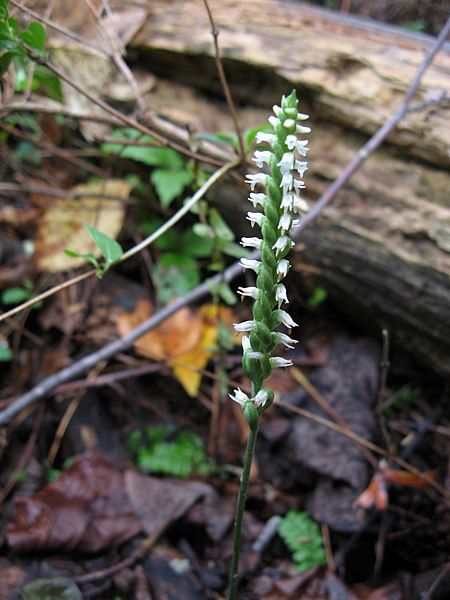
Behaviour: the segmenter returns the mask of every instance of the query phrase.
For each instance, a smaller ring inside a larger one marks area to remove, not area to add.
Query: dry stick
[[[126,350],[141,336],[154,328],[178,310],[203,297],[209,293],[212,285],[217,285],[222,281],[230,282],[243,271],[239,263],[235,263],[220,274],[201,284],[181,298],[152,316],[121,338],[107,345],[95,352],[82,358],[75,363],[55,374],[45,379],[5,409],[0,412],[0,425],[5,424],[22,410],[42,398],[57,386],[63,384],[93,367],[100,360],[108,359],[118,352]],[[446,23],[435,43],[425,57],[408,89],[404,102],[361,149],[340,175],[325,192],[310,212],[301,221],[297,228],[297,234],[309,225],[331,201],[350,178],[368,157],[372,153],[377,149],[397,124],[410,109],[409,103],[421,81],[422,76],[445,41],[450,29],[450,17]],[[406,468],[398,457],[391,458]],[[435,482],[429,484],[437,486]]]
[[[188,212],[220,178],[239,164],[240,159],[238,159],[224,165],[214,173],[180,209],[157,230],[139,243],[123,254],[117,264],[124,261],[147,247],[174,225]],[[62,290],[88,278],[97,273],[95,269],[75,277],[44,292],[22,304],[0,315],[0,322],[12,316]]]
[[[84,112],[77,112],[55,102],[48,102],[44,104],[29,101],[15,100],[0,106],[0,117],[12,111],[24,111],[47,114],[55,114],[79,120],[94,122],[104,123],[116,126],[121,125],[121,121],[111,115],[105,114],[101,115],[91,114]],[[164,119],[153,114],[144,114],[142,120],[148,121],[157,129],[167,136],[183,144],[188,144],[192,136],[184,129]],[[228,152],[221,146],[205,140],[196,140],[200,143],[199,147],[206,154],[202,154],[202,161],[214,165],[221,166],[227,161],[231,160],[235,157],[235,153]],[[115,144],[127,145],[127,140],[116,138],[112,138]],[[186,150],[187,155],[196,158],[195,152],[189,154]],[[102,137],[98,139],[102,142]]]
[[[219,48],[218,40],[219,32],[214,20],[207,0],[203,0],[207,12],[211,27],[211,33],[213,38],[215,58],[216,67],[220,81],[226,100],[227,104],[234,126],[238,139],[240,154],[241,158],[245,159],[245,149],[241,130],[238,123],[236,111],[234,103],[227,79],[224,70]]]

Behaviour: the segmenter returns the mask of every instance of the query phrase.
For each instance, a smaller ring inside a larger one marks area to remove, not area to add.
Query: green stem
[[[230,583],[228,600],[237,600],[238,596],[238,575],[239,561],[242,537],[242,524],[251,467],[253,459],[256,440],[258,431],[259,421],[259,417],[253,427],[250,427],[244,461],[237,502],[236,515],[234,529],[234,538],[232,560],[230,575]]]

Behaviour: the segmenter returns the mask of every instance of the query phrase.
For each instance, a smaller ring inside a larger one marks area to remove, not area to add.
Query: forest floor
[[[233,292],[245,276],[213,293],[213,299],[180,310],[112,359],[101,361],[86,375],[56,387],[39,402],[20,411],[0,432],[0,600],[51,598],[171,599],[194,600],[224,597],[228,582],[235,504],[247,428],[241,409],[226,396],[236,386],[247,388],[241,365],[241,346],[231,324],[251,317],[248,303],[236,303]],[[294,320],[302,324],[299,348],[287,354],[295,366],[275,373],[268,383],[278,395],[275,404],[263,417],[244,520],[240,599],[442,599],[450,596],[448,497],[444,494],[450,483],[448,384],[397,347],[390,347],[388,334],[372,337],[354,324],[320,287],[309,287],[294,269],[286,280]],[[90,144],[87,130],[69,117],[19,112],[1,122],[4,193],[0,213],[2,260],[0,271],[1,300],[3,312],[60,283],[95,259],[78,256],[95,250],[81,224],[91,219],[127,250],[156,230],[181,203],[182,191],[198,189],[205,182],[206,172],[171,149],[156,155],[154,146],[125,144],[117,149],[117,140],[136,140],[129,127],[104,129],[102,144]],[[223,216],[204,203],[152,246],[99,278],[95,276],[61,291],[2,323],[0,412],[41,381],[114,340],[233,261],[239,248]],[[443,3],[435,2],[427,15],[418,7],[400,16],[393,10],[377,15],[384,20],[423,23],[413,27],[433,34],[440,29]],[[58,95],[58,84],[42,75],[38,84],[52,96]],[[42,186],[67,190],[66,205],[43,191]],[[363,1],[359,13],[377,18]],[[63,247],[79,254],[76,258],[62,253]]]

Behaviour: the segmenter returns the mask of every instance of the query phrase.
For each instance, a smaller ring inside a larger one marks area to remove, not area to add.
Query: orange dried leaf
[[[196,396],[202,377],[200,370],[204,369],[211,357],[217,337],[217,317],[230,326],[234,318],[230,310],[222,307],[219,311],[215,305],[204,305],[194,312],[186,308],[180,310],[166,320],[158,327],[140,337],[134,345],[135,349],[141,354],[155,360],[167,360],[172,369],[175,376],[190,396]],[[135,311],[131,314],[123,311],[117,315],[116,319],[120,334],[123,335],[151,316],[153,308],[147,299],[140,299],[137,304]]]

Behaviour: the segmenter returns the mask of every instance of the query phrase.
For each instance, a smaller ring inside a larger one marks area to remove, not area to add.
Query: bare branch
[[[233,122],[236,134],[238,138],[240,155],[243,160],[245,156],[245,149],[241,130],[239,126],[235,107],[231,92],[224,70],[218,42],[219,32],[214,20],[207,0],[203,0],[207,12],[211,27],[211,33],[213,38],[216,66],[221,84],[226,100]]]

